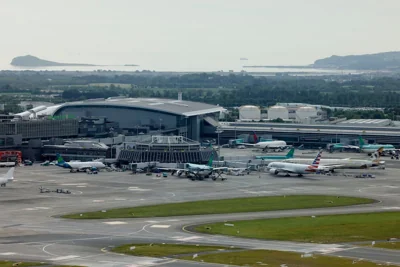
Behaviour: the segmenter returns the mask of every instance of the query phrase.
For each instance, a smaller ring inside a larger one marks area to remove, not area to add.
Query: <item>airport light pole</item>
[[[218,156],[220,159],[220,134],[224,131],[220,128],[218,126],[215,132],[218,134],[217,140],[218,138]]]

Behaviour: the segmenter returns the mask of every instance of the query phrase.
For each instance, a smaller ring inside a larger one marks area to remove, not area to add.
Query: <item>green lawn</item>
[[[161,257],[169,256],[173,256],[192,253],[215,251],[221,250],[230,249],[230,248],[219,246],[198,246],[194,245],[172,244],[130,244],[117,247],[112,250],[113,252],[127,254],[135,256]]]
[[[40,266],[45,265],[45,264],[34,262],[20,262],[4,261],[0,261],[0,267],[11,267],[15,266],[22,267],[36,266]],[[18,266],[17,264],[18,262]]]
[[[376,242],[374,246],[370,245],[367,246],[371,247],[375,247],[380,248],[391,249],[400,250],[400,242]]]
[[[231,265],[257,267],[263,266],[274,267],[279,267],[284,264],[290,267],[338,267],[336,266],[345,267],[377,267],[376,263],[361,261],[357,261],[353,264],[353,259],[335,257],[318,255],[314,255],[311,257],[301,257],[300,254],[292,252],[287,252],[263,250],[251,250],[247,251],[229,252],[223,253],[199,255],[195,260],[192,256],[188,256],[181,258],[187,260],[202,261],[210,263],[230,264]],[[384,265],[387,266],[395,266],[393,265]]]
[[[0,267],[17,267],[15,266],[21,267],[40,266],[44,266],[61,267],[82,267],[80,266],[62,265],[53,265],[49,263],[28,262],[11,261],[0,261]]]
[[[229,222],[235,226],[227,226],[223,223],[216,223],[196,226],[193,230],[204,233],[228,235],[243,237],[264,239],[324,243],[351,242],[362,241],[385,240],[388,238],[400,238],[400,212],[387,212],[383,213],[371,213],[325,216],[318,216],[314,218],[310,216],[306,217],[295,217],[271,219],[240,221]]]
[[[99,211],[66,215],[62,216],[63,218],[76,219],[97,219],[120,218],[160,217],[171,216],[199,215],[208,214],[218,214],[267,211],[301,209],[329,207],[345,206],[372,203],[376,201],[371,199],[351,197],[314,195],[293,195],[291,196],[274,196],[262,197],[240,198],[216,200],[210,200],[189,202],[165,204],[127,208],[112,209],[105,212]]]

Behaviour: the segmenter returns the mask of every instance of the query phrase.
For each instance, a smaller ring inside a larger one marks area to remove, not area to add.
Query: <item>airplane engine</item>
[[[268,171],[272,174],[273,174],[277,175],[279,172],[279,171],[273,168],[272,168]]]

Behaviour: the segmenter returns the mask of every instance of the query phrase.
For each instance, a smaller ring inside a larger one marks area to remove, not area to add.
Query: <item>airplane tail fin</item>
[[[313,162],[312,165],[312,167],[317,168],[318,168],[322,154],[322,150],[320,150]]]
[[[363,139],[360,135],[359,137],[359,147],[362,148],[365,144]]]
[[[379,161],[382,151],[383,153],[384,147],[380,147],[379,149],[374,152],[371,156],[371,160],[375,161]]]
[[[212,167],[214,155],[214,153],[212,153],[210,157],[207,165],[210,167]]]
[[[56,155],[57,161],[58,164],[62,164],[65,163],[65,162],[61,155],[57,153]]]
[[[294,152],[295,148],[291,148],[289,152],[287,153],[286,158],[289,158],[287,159],[292,158],[294,157]]]
[[[5,176],[5,178],[9,181],[15,180],[14,179],[14,173],[15,167],[13,167],[9,169]]]
[[[253,133],[254,143],[257,143],[258,141],[258,137],[255,132],[254,130]]]

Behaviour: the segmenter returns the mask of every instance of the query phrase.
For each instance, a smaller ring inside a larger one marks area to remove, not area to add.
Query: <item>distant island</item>
[[[27,56],[20,56],[13,58],[10,64],[13,66],[22,67],[42,67],[63,66],[96,66],[98,65],[90,64],[70,63],[61,63],[52,61],[44,60],[34,56],[30,55],[25,55]]]
[[[137,67],[141,65],[133,64],[126,64],[123,66],[130,66]]]
[[[302,66],[247,66],[243,66],[246,68],[252,68],[256,67],[265,68],[288,68],[307,69],[311,68],[320,69],[359,70],[400,70],[400,51],[395,51],[393,52],[386,52],[371,54],[358,55],[338,56],[334,55],[330,57],[316,60],[314,64]]]

